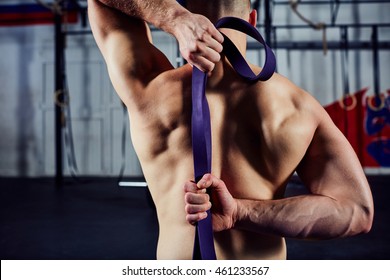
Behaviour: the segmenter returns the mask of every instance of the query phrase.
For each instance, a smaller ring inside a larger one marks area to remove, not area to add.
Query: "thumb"
[[[225,186],[224,182],[215,176],[211,174],[207,173],[198,181],[197,185],[198,189],[204,189],[213,188],[218,189],[225,188]]]

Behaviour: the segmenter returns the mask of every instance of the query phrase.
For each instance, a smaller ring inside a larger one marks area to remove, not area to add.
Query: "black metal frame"
[[[55,47],[55,95],[56,101],[54,105],[55,107],[55,182],[56,186],[61,187],[63,184],[63,139],[64,113],[62,104],[64,103],[64,96],[66,88],[65,83],[65,78],[66,74],[65,69],[65,42],[66,36],[71,34],[69,32],[63,30],[63,17],[59,12],[54,13]],[[77,10],[80,14],[83,26],[86,26],[86,8],[79,5],[78,0],[65,0],[61,2],[61,10]]]
[[[314,1],[306,0],[301,0],[298,5],[330,5],[331,15],[331,23],[325,26],[326,29],[336,28],[340,30],[340,41],[327,41],[327,49],[343,51],[343,54],[346,58],[348,50],[368,50],[372,51],[373,57],[373,71],[374,89],[375,95],[379,95],[380,91],[380,71],[379,50],[390,50],[390,41],[379,41],[378,32],[378,28],[390,28],[390,23],[356,24],[336,24],[337,14],[340,4],[367,4],[390,3],[390,0],[320,0]],[[264,0],[264,25],[259,25],[259,27],[263,27],[265,31],[265,37],[268,44],[274,49],[299,50],[323,50],[323,41],[310,41],[312,42],[302,41],[298,42],[286,41],[278,42],[276,38],[277,29],[313,29],[308,25],[273,25],[272,20],[272,7],[278,5],[291,5],[290,1]],[[348,41],[348,30],[353,28],[371,28],[371,41]],[[253,49],[257,49],[259,45],[248,43],[248,48]],[[344,82],[344,91],[349,92],[349,85]]]
[[[282,5],[290,5],[290,1],[282,0],[264,0],[264,24],[258,26],[264,28],[266,42],[273,48],[291,49],[314,50],[322,49],[322,42],[293,42],[289,41],[281,42],[277,42],[276,37],[276,33],[278,29],[298,29],[307,28],[311,29],[311,27],[307,25],[274,25],[272,21],[272,10],[275,6]],[[346,28],[365,28],[370,27],[374,30],[381,28],[390,27],[390,23],[356,24],[336,24],[337,15],[340,5],[345,4],[353,5],[363,4],[367,4],[390,3],[390,0],[318,0],[314,1],[308,0],[301,0],[298,5],[329,5],[331,13],[331,23],[327,24],[325,28],[339,28],[340,30]],[[373,47],[380,49],[390,49],[390,44],[387,42],[378,42],[374,45],[367,42],[350,42],[348,43],[356,49],[367,49]],[[328,45],[330,49],[342,49],[342,46],[336,42],[329,42]]]
[[[299,5],[329,5],[330,7],[330,12],[331,20],[332,24],[335,24],[337,17],[340,5],[345,4],[351,5],[362,4],[370,4],[389,3],[389,1],[387,0],[317,0],[313,1],[307,0],[301,0],[300,2],[299,0]],[[272,2],[274,6],[279,5],[290,5],[290,1],[282,0],[283,1],[272,0]],[[265,2],[269,2],[268,0],[264,0]]]
[[[263,28],[268,31],[265,32],[266,36],[265,37],[268,44],[274,49],[299,50],[323,50],[323,41],[280,41],[276,40],[276,33],[278,29],[313,29],[307,25],[299,25],[293,26],[283,25],[267,27],[266,25],[258,25],[259,28]],[[390,50],[390,41],[379,41],[378,34],[378,28],[390,28],[390,23],[388,24],[381,24],[371,25],[367,24],[357,25],[346,25],[344,24],[327,27],[327,29],[339,29],[341,34],[345,29],[364,28],[368,28],[372,29],[372,33],[376,35],[369,41],[348,41],[348,45],[350,49],[379,50]],[[336,50],[340,50],[344,48],[342,41],[328,41],[327,44],[328,49]],[[249,42],[247,47],[250,49],[258,49],[258,44]]]
[[[56,13],[55,16],[55,94],[56,97],[55,108],[55,164],[56,162],[55,169],[56,170],[55,177],[55,182],[57,186],[61,186],[63,182],[63,147],[62,136],[63,126],[62,122],[63,116],[63,109],[61,105],[63,102],[63,95],[65,87],[64,82],[63,73],[64,75],[64,37],[65,35],[62,29],[62,15]]]

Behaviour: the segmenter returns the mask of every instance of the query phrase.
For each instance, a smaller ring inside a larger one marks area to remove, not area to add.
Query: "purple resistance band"
[[[202,178],[204,174],[211,172],[211,135],[210,112],[205,93],[207,78],[207,74],[201,71],[197,68],[193,66],[192,83],[192,144],[194,164],[195,181],[197,182]],[[219,20],[215,26],[218,28],[231,28],[242,32],[254,38],[264,46],[266,55],[265,63],[261,72],[257,75],[253,72],[241,54],[228,37],[224,35],[223,52],[230,62],[235,70],[241,77],[250,82],[259,80],[264,81],[268,80],[274,73],[276,66],[275,56],[272,51],[266,44],[258,30],[247,22],[241,19],[233,17],[226,17]],[[214,246],[211,213],[209,210],[207,218],[197,223],[196,227],[194,247],[193,255],[193,259],[216,260],[216,255]]]

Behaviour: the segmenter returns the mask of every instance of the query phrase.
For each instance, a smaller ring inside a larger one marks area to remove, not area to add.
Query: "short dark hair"
[[[177,0],[178,3],[184,7],[186,7],[186,0]],[[249,5],[252,6],[251,2],[253,1],[249,0],[247,1],[249,1]]]
[[[246,18],[249,13],[250,9],[250,0],[185,0],[186,8],[190,11],[196,13],[201,14],[209,18],[213,22],[217,21],[220,18],[226,16],[233,16],[237,17]]]

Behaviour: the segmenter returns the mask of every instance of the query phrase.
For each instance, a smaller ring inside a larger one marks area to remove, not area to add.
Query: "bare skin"
[[[373,215],[373,204],[370,189],[360,164],[350,145],[317,101],[309,94],[292,83],[283,76],[276,74],[268,81],[248,84],[239,78],[224,57],[220,61],[221,41],[212,28],[204,29],[208,35],[201,40],[193,40],[199,46],[183,52],[192,58],[192,64],[200,64],[205,71],[211,71],[207,87],[207,95],[211,112],[213,156],[212,171],[196,184],[191,181],[193,174],[190,128],[191,102],[191,64],[174,69],[165,56],[152,45],[147,25],[141,19],[118,12],[121,7],[112,3],[121,1],[102,1],[116,9],[110,8],[95,0],[88,2],[90,20],[95,38],[107,64],[111,80],[117,92],[128,109],[132,139],[157,210],[160,231],[157,252],[157,259],[190,259],[192,255],[194,235],[194,223],[205,217],[205,211],[212,207],[215,245],[218,259],[286,259],[285,237],[326,239],[347,236],[370,231]],[[283,198],[286,185],[295,170],[311,194],[290,198]],[[241,33],[230,30],[222,30],[238,47],[245,55],[246,39]],[[172,26],[162,25],[155,19],[153,24],[176,36],[180,44],[191,40],[181,38]],[[254,24],[256,15],[248,12],[247,20]],[[206,18],[195,14],[192,19],[207,22]],[[176,9],[174,1],[164,1],[170,5],[169,9]],[[211,201],[205,191],[208,187],[212,189]],[[172,25],[183,30],[172,18]],[[252,66],[255,72],[261,71],[260,67]],[[123,9],[128,14],[133,15],[129,9]],[[136,14],[146,20],[148,16]],[[179,12],[188,13],[178,8]]]

